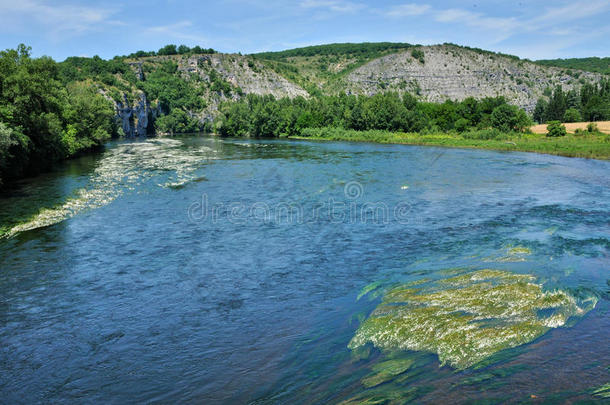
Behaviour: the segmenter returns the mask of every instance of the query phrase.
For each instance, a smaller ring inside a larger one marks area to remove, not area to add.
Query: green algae
[[[603,398],[610,398],[610,383],[607,383],[597,388],[593,391],[593,395]]]
[[[520,246],[516,246],[509,249],[508,252],[509,255],[529,255],[531,254],[531,250],[529,248]]]
[[[406,371],[414,365],[414,361],[410,359],[391,359],[393,360],[388,360],[375,364],[372,368],[374,373],[361,380],[362,384],[367,388],[379,385],[390,380]]]
[[[579,303],[576,298],[564,291],[543,291],[542,286],[535,283],[534,276],[512,273],[500,270],[484,269],[417,286],[399,286],[388,291],[379,305],[357,331],[347,347],[354,349],[369,342],[383,350],[407,350],[432,352],[437,354],[442,365],[448,364],[457,369],[468,368],[502,350],[528,343],[541,336],[550,329],[565,325],[570,317],[583,314],[594,307],[597,301],[593,299],[584,304]]]
[[[371,283],[364,287],[362,289],[359,293],[357,297],[357,300],[359,300],[364,296],[375,290],[383,284],[380,280],[375,282]]]
[[[90,175],[87,186],[76,190],[65,200],[50,207],[42,207],[31,215],[20,217],[8,224],[0,224],[0,238],[9,238],[23,232],[56,224],[88,210],[100,208],[109,204],[125,193],[139,189],[143,183],[149,179],[164,175],[169,181],[157,186],[172,189],[179,189],[194,181],[200,181],[201,177],[195,175],[203,160],[215,159],[213,152],[209,147],[201,146],[195,149],[185,150],[181,141],[172,139],[152,139],[144,142],[136,142],[124,143],[106,152]]]
[[[522,262],[526,261],[526,257],[532,254],[530,249],[526,247],[517,245],[517,246],[508,245],[499,256],[494,257],[490,257],[484,258],[484,261],[489,262]]]

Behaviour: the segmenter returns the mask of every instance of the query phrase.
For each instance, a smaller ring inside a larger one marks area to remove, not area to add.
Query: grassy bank
[[[398,133],[383,131],[362,131],[346,130],[339,128],[309,128],[302,131],[301,136],[291,137],[295,139],[303,139],[370,142],[467,148],[496,150],[533,152],[565,156],[601,159],[610,159],[610,135],[604,134],[567,135],[563,137],[552,138],[536,134],[501,133],[491,130],[478,131],[461,134],[448,133],[434,134]]]

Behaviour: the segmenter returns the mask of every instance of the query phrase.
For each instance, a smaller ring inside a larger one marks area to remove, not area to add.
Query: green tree
[[[547,126],[547,137],[558,137],[565,136],[567,133],[565,126],[563,125],[558,121],[550,121]]]
[[[539,98],[536,105],[533,114],[533,120],[540,124],[545,122],[546,120],[546,113],[548,106],[548,102],[543,98]]]
[[[494,109],[491,115],[491,121],[492,127],[504,132],[517,131],[521,132],[531,124],[527,115],[524,111],[515,106],[504,104]]]
[[[156,53],[159,55],[175,55],[179,53],[175,44],[169,44],[159,49],[160,50]]]
[[[582,121],[582,117],[580,111],[577,109],[573,108],[569,108],[565,113],[563,118],[563,122],[571,123],[572,122],[578,122]]]
[[[562,120],[566,110],[567,110],[567,97],[563,91],[561,86],[557,86],[554,91],[552,97],[551,97],[545,113],[545,118],[548,120]]]

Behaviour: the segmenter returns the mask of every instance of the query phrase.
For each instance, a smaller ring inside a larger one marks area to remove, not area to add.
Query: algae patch
[[[594,297],[581,301],[564,291],[544,291],[533,276],[488,269],[468,273],[419,285],[404,285],[388,290],[380,304],[360,327],[348,345],[351,350],[370,342],[382,350],[411,350],[437,353],[441,364],[448,364],[459,369],[467,368],[504,349],[511,348],[530,342],[546,333],[549,329],[563,326],[570,317],[584,314],[595,306],[597,301]]]
[[[603,398],[607,398],[610,399],[610,383],[608,383],[604,385],[600,387],[599,387],[593,391],[593,395]]]
[[[110,203],[125,193],[138,189],[149,179],[163,179],[167,182],[157,185],[164,188],[181,189],[190,183],[205,178],[196,176],[198,169],[206,162],[215,158],[215,152],[207,146],[185,149],[181,141],[170,139],[152,139],[144,142],[126,142],[106,152],[90,175],[87,186],[77,190],[61,204],[51,207],[44,207],[30,217],[20,220],[17,224],[2,226],[0,237],[9,238],[21,232],[56,224],[87,210],[99,208]]]

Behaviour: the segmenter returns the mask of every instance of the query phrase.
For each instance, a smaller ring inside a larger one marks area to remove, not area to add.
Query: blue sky
[[[338,42],[372,42],[385,41],[430,44],[449,42],[513,54],[530,59],[565,57],[610,56],[610,0],[536,1],[451,1],[411,1],[307,0],[285,1],[272,0],[162,1],[146,0],[115,1],[43,0],[0,0],[0,49],[11,48],[22,42],[32,46],[34,56],[48,55],[58,60],[74,55],[110,57],[140,50],[156,50],[169,43],[211,47],[224,52],[251,52],[286,49],[315,44]]]

